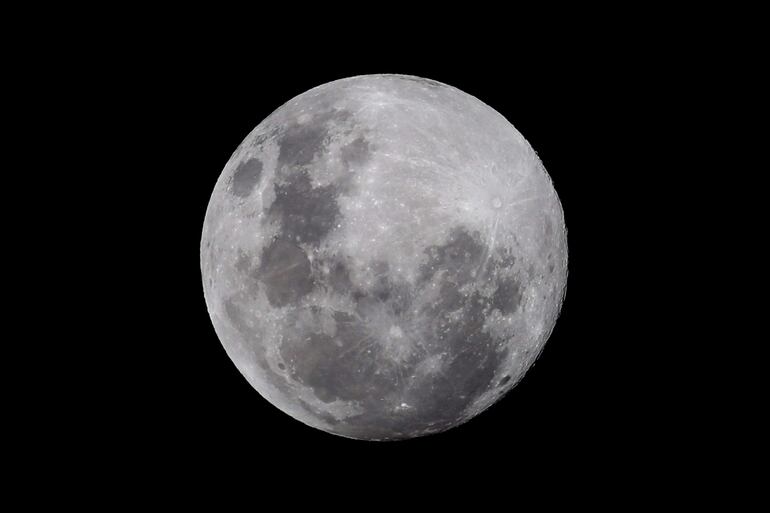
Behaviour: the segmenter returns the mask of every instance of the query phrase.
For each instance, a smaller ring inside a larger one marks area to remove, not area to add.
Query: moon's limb
[[[267,400],[304,423],[343,436],[378,440],[407,438],[444,430],[472,418],[517,383],[540,352],[555,323],[566,288],[567,246],[563,210],[548,175],[533,150],[511,124],[487,105],[452,87],[414,77],[376,74],[335,81],[302,94],[275,111],[248,136],[232,156],[215,186],[205,219],[201,243],[201,265],[205,297],[217,334],[238,368]]]

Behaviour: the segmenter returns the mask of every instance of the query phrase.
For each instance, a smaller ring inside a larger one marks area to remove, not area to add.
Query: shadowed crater
[[[313,290],[314,283],[312,278],[310,261],[304,251],[294,243],[281,239],[276,239],[264,250],[257,274],[258,279],[265,285],[267,298],[272,306],[280,307],[294,303]]]

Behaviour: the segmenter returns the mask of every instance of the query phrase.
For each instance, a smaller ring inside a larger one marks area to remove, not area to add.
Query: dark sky
[[[353,36],[344,52],[319,36],[294,48],[274,34],[254,45],[164,38],[157,29],[149,42],[122,45],[88,87],[105,107],[98,119],[122,125],[120,133],[104,130],[124,171],[109,182],[116,196],[98,196],[98,205],[110,211],[109,240],[94,269],[112,275],[119,264],[121,308],[112,308],[101,317],[119,343],[119,356],[109,356],[118,372],[93,364],[100,377],[90,393],[101,414],[92,435],[103,438],[103,447],[151,462],[163,461],[175,469],[206,460],[233,467],[252,461],[269,461],[275,472],[291,472],[312,465],[316,472],[364,468],[374,460],[414,478],[420,471],[499,472],[514,475],[534,468],[541,472],[566,465],[578,473],[583,461],[624,468],[649,454],[670,428],[676,401],[664,385],[666,355],[673,345],[670,321],[661,319],[659,303],[674,291],[657,275],[663,258],[672,266],[682,263],[660,249],[668,243],[657,227],[674,221],[660,213],[668,198],[661,184],[661,136],[671,125],[653,114],[659,98],[668,94],[665,79],[673,64],[655,68],[643,47],[632,38],[623,45],[589,34],[549,46],[503,34],[488,40],[481,33],[474,46],[459,44],[456,39],[411,38],[393,31],[378,46],[363,48]],[[234,367],[219,342],[208,317],[200,283],[199,242],[206,205],[215,182],[234,149],[258,123],[287,100],[315,86],[336,79],[366,73],[411,74],[447,83],[479,98],[506,117],[534,147],[553,180],[565,211],[569,249],[569,281],[561,317],[539,360],[515,389],[473,421],[442,434],[403,442],[371,443],[339,438],[302,425],[263,400]]]

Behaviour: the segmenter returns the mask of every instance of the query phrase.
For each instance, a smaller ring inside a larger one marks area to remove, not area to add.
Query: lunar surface
[[[397,440],[443,431],[473,418],[513,387],[536,359],[554,327],[565,294],[567,275],[566,227],[560,202],[540,159],[520,133],[498,113],[474,97],[448,85],[412,76],[372,75],[339,80],[314,88],[284,104],[254,129],[231,156],[213,190],[204,221],[200,252],[205,299],[215,330],[233,363],[263,397],[286,413],[308,425],[343,437],[373,440]]]

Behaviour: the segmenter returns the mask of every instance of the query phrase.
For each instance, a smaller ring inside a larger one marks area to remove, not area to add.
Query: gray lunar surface
[[[567,287],[567,242],[563,211],[548,174],[530,145],[506,119],[476,98],[445,84],[406,75],[368,75],[339,80],[314,88],[284,104],[254,129],[231,156],[214,188],[205,217],[200,250],[204,295],[215,330],[230,358],[258,392],[276,407],[306,424],[345,437],[374,440],[404,439],[442,431],[475,417],[515,385],[537,357],[555,325]]]

